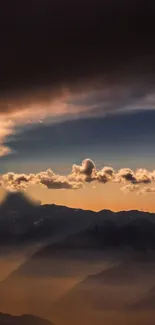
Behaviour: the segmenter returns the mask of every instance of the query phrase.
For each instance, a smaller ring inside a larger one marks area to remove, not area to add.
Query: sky
[[[1,21],[0,34],[1,45],[0,62],[0,199],[6,191],[25,191],[43,203],[55,203],[80,208],[97,210],[106,209],[111,209],[115,211],[125,209],[141,209],[149,211],[155,211],[154,197],[155,193],[155,152],[154,148],[155,138],[155,69],[154,58],[155,52],[154,29],[155,4],[152,0],[144,1],[132,0],[104,1],[72,0],[55,1],[41,0],[21,1],[3,1],[0,16]]]

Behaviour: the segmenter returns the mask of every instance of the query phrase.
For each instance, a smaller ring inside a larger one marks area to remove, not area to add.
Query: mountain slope
[[[155,285],[153,285],[153,287],[151,289],[144,293],[144,295],[134,303],[133,303],[129,306],[129,310],[134,311],[142,311],[142,310],[144,311],[151,310],[155,311]]]
[[[54,235],[64,235],[71,232],[75,232],[77,230],[83,229],[92,223],[95,219],[97,213],[90,211],[86,211],[73,209],[61,206],[57,206],[53,204],[49,205],[39,205],[31,200],[26,196],[22,193],[15,192],[13,193],[8,193],[2,202],[0,206],[0,240],[1,244],[10,245],[26,244],[27,243],[45,240],[50,238]]]
[[[52,305],[51,312],[58,319],[65,319],[66,324],[73,324],[75,316],[77,325],[82,317],[85,319],[85,323],[88,323],[89,317],[92,314],[94,318],[94,323],[98,324],[99,317],[102,324],[106,323],[105,317],[109,314],[116,314],[116,318],[122,314],[124,314],[124,323],[129,322],[130,317],[133,317],[133,321],[136,325],[136,316],[126,309],[130,304],[136,302],[147,290],[155,280],[155,261],[151,259],[144,260],[142,259],[137,260],[136,255],[134,259],[118,264],[99,273],[88,277],[75,286],[65,295],[55,303]],[[141,324],[146,324],[143,320],[141,318]],[[111,324],[111,322],[107,322],[107,324]]]
[[[43,319],[32,315],[29,315],[15,316],[8,314],[0,313],[0,324],[3,325],[53,325],[52,322]]]
[[[117,263],[121,263],[127,259],[140,257],[145,266],[147,256],[154,256],[155,242],[155,223],[145,218],[124,218],[123,222],[118,222],[117,217],[117,213],[112,217],[104,218],[101,224],[89,227],[85,230],[81,231],[75,234],[70,235],[60,242],[48,245],[41,249],[29,259],[0,284],[0,306],[1,310],[9,312],[25,313],[31,313],[36,314],[39,305],[40,316],[44,316],[50,312],[51,304],[69,291],[80,281],[81,281],[89,275],[100,272],[106,268],[111,264]],[[127,271],[123,263],[123,269],[118,270],[125,280],[130,275]],[[116,277],[116,268],[114,274]],[[64,207],[63,211],[67,211]],[[16,291],[16,296],[13,295]],[[132,275],[131,266],[130,271]]]

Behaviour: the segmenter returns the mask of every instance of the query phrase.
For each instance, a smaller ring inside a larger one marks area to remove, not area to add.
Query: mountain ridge
[[[4,204],[8,203],[10,200],[10,198],[14,199],[18,198],[22,200],[20,201],[26,201],[33,206],[37,208],[38,207],[50,207],[65,208],[77,211],[82,211],[93,212],[99,214],[103,212],[107,213],[111,213],[115,214],[120,213],[126,213],[131,212],[136,213],[134,212],[151,214],[155,215],[155,212],[146,211],[137,209],[126,210],[122,210],[114,211],[110,209],[106,209],[97,210],[85,209],[76,207],[72,207],[64,205],[52,203],[48,203],[42,204],[41,201],[37,200],[36,200],[29,195],[22,191],[7,191],[5,195],[0,203],[0,209],[2,208]]]
[[[53,325],[53,323],[48,320],[41,318],[37,316],[27,314],[23,314],[19,316],[9,314],[0,312],[0,324],[3,325]]]
[[[76,233],[94,225],[102,225],[103,222],[112,220],[118,224],[124,224],[130,220],[135,220],[144,219],[149,220],[155,224],[155,213],[133,210],[121,211],[115,212],[110,210],[104,209],[97,212],[91,210],[87,210],[68,207],[62,205],[50,204],[39,205],[24,194],[20,192],[16,192],[12,193],[8,193],[0,205],[0,240],[1,244],[10,245],[16,245],[40,241],[49,240],[56,235],[61,235],[65,236],[71,233]]]

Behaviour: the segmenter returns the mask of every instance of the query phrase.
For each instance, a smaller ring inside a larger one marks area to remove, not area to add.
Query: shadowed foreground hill
[[[47,320],[45,320],[36,316],[31,315],[27,315],[15,316],[7,314],[1,313],[0,314],[0,325],[53,325],[53,323]]]

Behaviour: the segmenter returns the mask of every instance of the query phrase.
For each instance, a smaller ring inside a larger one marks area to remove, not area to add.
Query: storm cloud
[[[1,29],[0,33],[1,39],[1,80],[0,85],[1,93],[5,95],[5,91],[12,93],[31,90],[37,87],[51,86],[54,89],[59,88],[63,85],[73,88],[78,86],[80,81],[85,80],[85,84],[95,77],[100,77],[104,76],[106,80],[116,81],[115,78],[120,79],[121,73],[124,79],[127,69],[130,76],[134,75],[139,77],[141,72],[147,73],[152,72],[151,57],[153,61],[154,47],[153,19],[155,12],[155,6],[154,2],[149,0],[141,2],[140,0],[124,1],[118,0],[104,1],[96,0],[73,1],[67,0],[50,2],[46,0],[34,1],[21,1],[17,0],[15,5],[10,1],[2,3],[0,16],[1,20]],[[6,105],[2,110],[11,110]]]
[[[62,89],[69,89],[70,93],[86,92],[91,89],[99,89],[106,90],[113,89],[116,106],[122,106],[126,96],[126,90],[134,83],[134,87],[128,96],[129,102],[136,98],[142,98],[153,89],[154,81],[154,59],[155,49],[153,27],[153,23],[155,15],[155,5],[153,1],[147,1],[133,0],[129,2],[120,0],[116,1],[90,1],[86,0],[73,2],[69,0],[48,2],[44,0],[36,1],[21,1],[17,0],[15,7],[11,1],[2,3],[0,16],[1,22],[1,28],[0,32],[1,40],[0,68],[1,72],[0,81],[0,110],[2,114],[20,110],[32,103],[44,102],[48,103],[50,98],[60,98]],[[105,94],[94,93],[87,99],[83,103],[94,102],[102,104]],[[107,100],[107,108],[112,105]]]
[[[1,22],[0,35],[1,42],[0,65],[0,129],[4,131],[0,133],[0,156],[7,155],[12,149],[4,144],[6,138],[27,124],[39,123],[50,118],[54,121],[58,119],[78,118],[87,116],[91,117],[134,109],[155,108],[155,95],[154,91],[155,75],[154,57],[155,53],[154,30],[155,6],[154,2],[150,0],[141,2],[140,0],[123,1],[77,0],[50,1],[44,0],[21,1],[17,0],[15,5],[12,1],[3,2],[1,6],[0,18]],[[9,119],[11,125],[8,129],[6,124]]]

